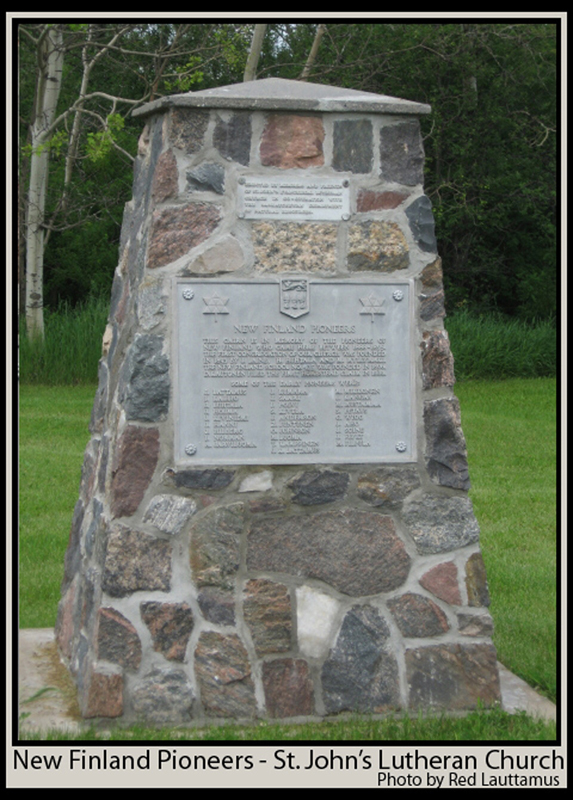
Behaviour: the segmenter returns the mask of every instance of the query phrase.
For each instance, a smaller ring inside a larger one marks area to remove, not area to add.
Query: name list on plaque
[[[274,281],[177,281],[176,402],[175,458],[178,463],[192,464],[263,464],[401,462],[414,460],[411,390],[410,321],[411,283],[316,281],[299,275]]]
[[[273,178],[244,177],[239,180],[238,193],[238,212],[241,217],[252,219],[312,220],[336,220],[347,219],[349,215],[349,194],[348,181],[343,179],[317,178],[310,179],[306,178],[294,179],[277,176]]]

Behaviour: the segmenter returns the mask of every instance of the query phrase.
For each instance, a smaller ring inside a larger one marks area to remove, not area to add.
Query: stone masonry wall
[[[135,167],[133,198],[126,208],[109,314],[78,499],[73,516],[57,623],[57,640],[76,680],[83,715],[162,724],[202,723],[214,719],[297,719],[351,712],[382,713],[396,709],[469,709],[500,700],[486,577],[478,543],[479,531],[468,495],[468,469],[458,401],[453,394],[453,361],[443,324],[444,297],[430,201],[423,193],[423,150],[418,119],[408,115],[279,112],[174,107],[146,118]],[[403,465],[272,466],[177,469],[173,461],[173,381],[171,281],[174,277],[257,277],[289,271],[340,279],[368,273],[413,277],[416,283],[416,371],[418,463]],[[236,196],[239,177],[296,174],[303,169],[306,175],[348,177],[351,194],[351,219],[338,222],[250,221],[238,218]]]

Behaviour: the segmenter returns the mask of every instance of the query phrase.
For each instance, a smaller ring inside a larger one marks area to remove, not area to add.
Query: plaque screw
[[[193,299],[194,295],[194,291],[188,288],[183,290],[182,295],[184,299],[189,300]]]
[[[393,297],[396,301],[400,301],[404,298],[404,294],[402,290],[395,290],[393,293]]]
[[[188,444],[185,448],[185,453],[190,456],[194,455],[197,451],[197,447],[196,446],[192,444]]]
[[[349,180],[345,179],[342,183],[343,187],[348,188],[350,184]]]
[[[245,218],[245,214],[243,213],[239,213],[238,216],[240,219],[244,219]]]
[[[404,452],[407,448],[407,446],[405,442],[401,441],[396,444],[396,450],[400,452]]]
[[[240,185],[244,185],[246,183],[246,179],[244,177],[240,177],[238,181],[238,182]]]
[[[350,219],[350,214],[346,214],[348,213],[342,215],[342,220],[347,221]]]

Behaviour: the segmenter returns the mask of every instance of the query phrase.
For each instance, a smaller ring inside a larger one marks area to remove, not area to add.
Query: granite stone
[[[406,215],[409,221],[411,231],[415,240],[422,251],[433,253],[437,251],[437,244],[435,236],[435,224],[433,215],[431,202],[427,196],[423,195],[411,203],[406,210]]]
[[[391,517],[369,512],[339,510],[304,516],[296,515],[279,518],[253,519],[247,540],[247,569],[268,571],[321,580],[342,592],[355,597],[394,590],[404,583],[410,568],[410,559],[402,542],[398,537]]]
[[[373,220],[367,220],[350,226],[348,240],[348,253],[347,258],[348,268],[352,271],[369,271],[392,272],[409,268],[409,249],[405,238],[397,223]]]
[[[111,530],[108,538],[102,585],[105,592],[114,597],[125,597],[137,591],[169,591],[171,580],[171,543],[140,532],[131,530],[123,526],[117,526]]]
[[[467,449],[465,439],[462,433],[459,400],[454,397],[428,401],[424,402],[424,423],[426,438],[426,447],[425,454],[428,473],[433,481],[441,485],[457,489],[469,490],[470,484],[467,457]]]
[[[251,635],[257,657],[288,651],[291,647],[292,625],[292,616],[290,596],[287,587],[269,580],[261,579],[254,579],[247,582],[244,589],[243,614]]]
[[[131,694],[131,700],[134,716],[137,721],[159,725],[176,725],[191,722],[194,698],[193,689],[185,673],[180,670],[155,668],[145,675],[143,679],[135,685]]]
[[[495,648],[489,644],[460,645],[452,643],[414,649],[406,651],[406,667],[409,690],[409,706],[414,709],[446,709],[450,711],[475,709],[480,703],[487,707],[498,704],[501,699],[500,687]]]
[[[224,158],[234,161],[245,166],[249,164],[250,158],[252,127],[251,114],[247,112],[239,112],[231,115],[228,120],[218,118],[213,135],[213,144]]]
[[[157,464],[159,453],[159,431],[154,428],[145,428],[129,424],[124,431],[117,444],[117,450],[112,469],[112,476],[110,489],[111,501],[111,513],[113,518],[131,515],[136,511],[151,480]]]
[[[334,648],[324,663],[321,674],[324,705],[327,715],[345,711],[367,713],[381,713],[400,707],[400,696],[398,664],[389,647],[390,630],[387,623],[377,610],[369,606],[359,606],[350,610],[345,617]]]
[[[251,675],[251,669],[246,648],[236,634],[224,634],[212,631],[201,633],[195,652],[195,670],[200,690],[201,700],[206,716],[218,718],[246,718],[253,717],[257,710],[254,685]]]
[[[337,171],[348,171],[354,173],[369,173],[373,167],[373,140],[372,125],[370,121],[366,119],[360,120],[345,120],[335,121],[334,126],[332,168]]]
[[[311,715],[314,710],[314,689],[308,663],[301,659],[284,658],[263,662],[262,678],[267,712],[271,718],[285,718]]]
[[[141,617],[151,633],[154,650],[162,654],[168,660],[184,662],[188,642],[194,627],[194,618],[191,608],[185,603],[171,603],[155,601],[147,601],[140,604]]]
[[[427,637],[438,635],[446,632],[450,627],[446,616],[436,603],[425,597],[411,592],[398,597],[392,598],[387,603],[402,635],[408,638]]]
[[[301,505],[308,506],[329,503],[344,498],[346,493],[350,477],[348,473],[341,472],[309,470],[291,480],[288,484],[293,493],[292,502]]]
[[[403,513],[403,518],[416,545],[418,552],[424,555],[447,552],[477,542],[479,538],[479,527],[473,511],[471,500],[467,497],[452,497],[425,495],[421,498],[409,501]]]
[[[323,142],[325,135],[322,120],[319,116],[303,116],[283,114],[270,114],[261,138],[260,149],[261,165],[268,167],[276,167],[282,169],[304,169],[323,166],[324,162]]]
[[[192,203],[184,206],[163,207],[155,210],[153,214],[147,261],[148,268],[152,269],[164,266],[187,254],[190,250],[208,239],[213,233],[221,221],[222,217],[221,209],[217,206],[205,203]]]
[[[399,183],[407,186],[411,186],[423,183],[423,176],[424,154],[420,131],[420,125],[418,119],[391,125],[383,126],[380,131],[380,145],[381,177],[387,181]]]
[[[97,653],[100,660],[110,661],[127,669],[136,670],[140,667],[142,653],[141,641],[136,629],[126,617],[114,608],[102,607],[99,611],[97,645]]]

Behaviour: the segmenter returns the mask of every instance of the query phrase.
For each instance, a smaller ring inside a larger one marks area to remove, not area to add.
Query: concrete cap
[[[425,115],[431,113],[431,106],[424,104],[388,96],[327,85],[279,78],[268,78],[259,80],[229,85],[196,92],[167,96],[146,104],[134,111],[133,116],[147,116],[173,107],[222,108],[252,110],[275,110],[380,113],[389,114]]]

